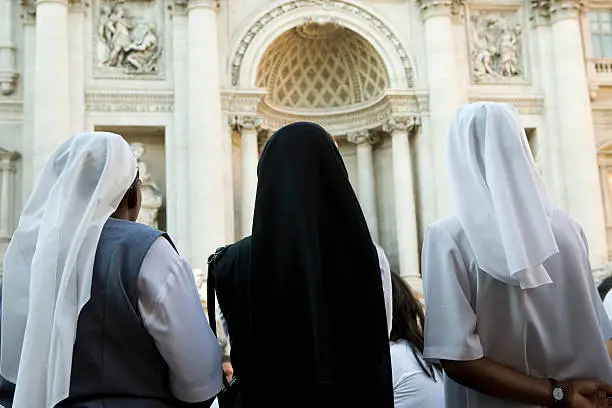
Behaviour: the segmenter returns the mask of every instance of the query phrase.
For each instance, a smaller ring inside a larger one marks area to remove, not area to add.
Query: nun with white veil
[[[140,208],[140,186],[136,160],[128,144],[121,136],[112,133],[94,132],[76,135],[65,141],[48,160],[22,214],[5,256],[1,303],[0,348],[0,404],[8,408],[98,407],[137,408],[166,408],[180,406],[208,407],[221,387],[221,353],[203,312],[191,268],[178,254],[166,234],[135,222]]]
[[[452,119],[447,149],[447,162],[456,214],[429,226],[424,241],[422,259],[426,312],[424,357],[431,362],[440,362],[450,380],[445,381],[446,407],[493,408],[508,408],[550,406],[589,408],[608,406],[608,396],[612,396],[612,366],[605,344],[612,336],[612,329],[594,284],[590,266],[587,240],[580,226],[567,215],[551,204],[536,166],[517,112],[511,105],[485,102],[461,107]]]

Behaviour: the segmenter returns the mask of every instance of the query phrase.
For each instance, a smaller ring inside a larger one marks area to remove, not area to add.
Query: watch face
[[[564,397],[564,393],[562,389],[561,388],[555,387],[553,390],[553,398],[557,401],[562,401]]]

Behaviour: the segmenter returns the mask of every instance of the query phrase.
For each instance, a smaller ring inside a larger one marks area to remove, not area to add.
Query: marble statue
[[[152,180],[150,172],[146,163],[141,159],[145,151],[143,143],[132,143],[131,146],[138,163],[139,172],[141,183],[141,208],[138,220],[136,221],[150,226],[154,228],[158,228],[158,221],[159,211],[163,202],[162,194],[156,183]]]
[[[503,15],[499,13],[493,13],[479,12],[472,17],[472,34],[471,38],[472,58],[472,76],[475,81],[496,81],[500,79],[521,77],[522,73],[521,58],[521,37],[522,29],[513,15]]]
[[[144,22],[134,23],[131,18],[126,17],[125,7],[119,2],[112,6],[106,5],[101,7],[100,23],[98,28],[99,40],[105,46],[101,48],[103,55],[98,56],[103,66],[120,69],[127,73],[157,73],[159,59],[161,55],[161,45],[155,24]]]

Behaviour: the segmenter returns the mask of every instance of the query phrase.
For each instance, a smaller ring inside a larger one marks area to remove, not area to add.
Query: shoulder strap
[[[207,307],[209,323],[214,334],[217,335],[216,314],[215,280],[215,276],[214,271],[218,260],[222,254],[228,246],[224,246],[217,249],[208,259],[207,293]]]

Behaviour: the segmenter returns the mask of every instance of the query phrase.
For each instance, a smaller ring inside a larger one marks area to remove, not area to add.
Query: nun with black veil
[[[369,406],[379,408],[393,408],[393,396],[388,331],[378,255],[340,154],[331,136],[320,126],[310,123],[295,123],[282,128],[273,135],[264,148],[258,166],[258,181],[252,235],[217,252],[211,277],[231,343],[231,359],[241,392],[238,404],[240,408],[289,406],[334,407]]]

